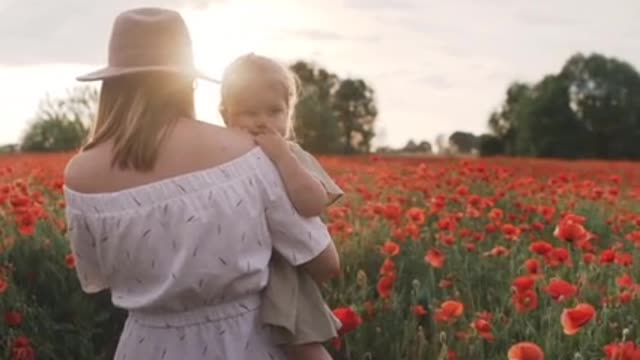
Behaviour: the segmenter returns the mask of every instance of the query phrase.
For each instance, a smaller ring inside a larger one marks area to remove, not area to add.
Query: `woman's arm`
[[[91,227],[82,213],[70,210],[67,206],[66,213],[66,217],[68,228],[67,237],[69,240],[72,253],[76,262],[75,267],[76,273],[83,291],[90,294],[99,292],[109,287],[107,279],[101,270],[100,260],[96,251],[96,234],[90,230]]]
[[[326,282],[340,273],[340,264],[339,255],[333,242],[331,242],[320,254],[308,262],[301,265],[302,269],[308,273],[313,278],[316,283],[321,284]]]

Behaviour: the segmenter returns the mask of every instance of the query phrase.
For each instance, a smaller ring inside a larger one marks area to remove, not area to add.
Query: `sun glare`
[[[181,12],[189,27],[193,41],[195,61],[197,66],[212,77],[220,79],[225,66],[237,56],[251,52],[263,52],[272,49],[274,44],[269,38],[287,24],[282,20],[297,18],[286,13],[293,11],[290,7],[280,7],[262,2],[225,2],[218,4],[214,4],[204,10],[186,9]],[[209,122],[221,124],[222,122],[217,111],[219,99],[219,85],[200,80],[196,94],[196,104],[199,118]]]

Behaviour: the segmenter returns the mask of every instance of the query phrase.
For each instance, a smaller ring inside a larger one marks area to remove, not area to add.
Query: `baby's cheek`
[[[238,128],[245,130],[247,130],[254,126],[254,121],[250,121],[252,120],[245,117],[237,117],[230,119],[230,120],[228,124],[229,127]]]
[[[281,136],[285,137],[287,136],[289,131],[288,127],[288,123],[286,119],[279,119],[274,122],[274,125],[273,125],[275,129]]]

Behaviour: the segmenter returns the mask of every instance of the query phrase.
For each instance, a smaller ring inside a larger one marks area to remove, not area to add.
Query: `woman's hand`
[[[255,141],[263,150],[276,165],[291,155],[287,141],[273,128],[266,124],[261,124],[250,131],[254,136]]]

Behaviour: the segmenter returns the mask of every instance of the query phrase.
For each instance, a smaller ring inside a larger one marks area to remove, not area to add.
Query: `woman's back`
[[[190,120],[178,122],[159,149],[155,169],[149,173],[111,168],[109,142],[79,154],[67,168],[65,189],[70,238],[76,259],[79,278],[84,289],[90,293],[110,287],[114,304],[131,311],[118,350],[117,358],[214,358],[245,359],[280,357],[279,351],[272,345],[257,316],[260,300],[259,293],[269,280],[267,267],[273,247],[295,266],[307,262],[327,247],[330,239],[325,227],[318,219],[304,219],[298,216],[288,200],[276,169],[259,148],[254,148],[250,137],[234,131]],[[278,233],[277,242],[272,242],[272,233]]]
[[[176,122],[168,136],[157,149],[158,157],[153,170],[148,172],[139,172],[132,169],[126,170],[111,166],[113,151],[113,145],[111,141],[100,144],[89,150],[76,155],[69,163],[65,172],[65,183],[71,188],[78,191],[88,193],[113,192],[137,186],[175,176],[212,167],[227,162],[249,151],[254,145],[253,138],[242,132],[188,119],[181,119]]]

